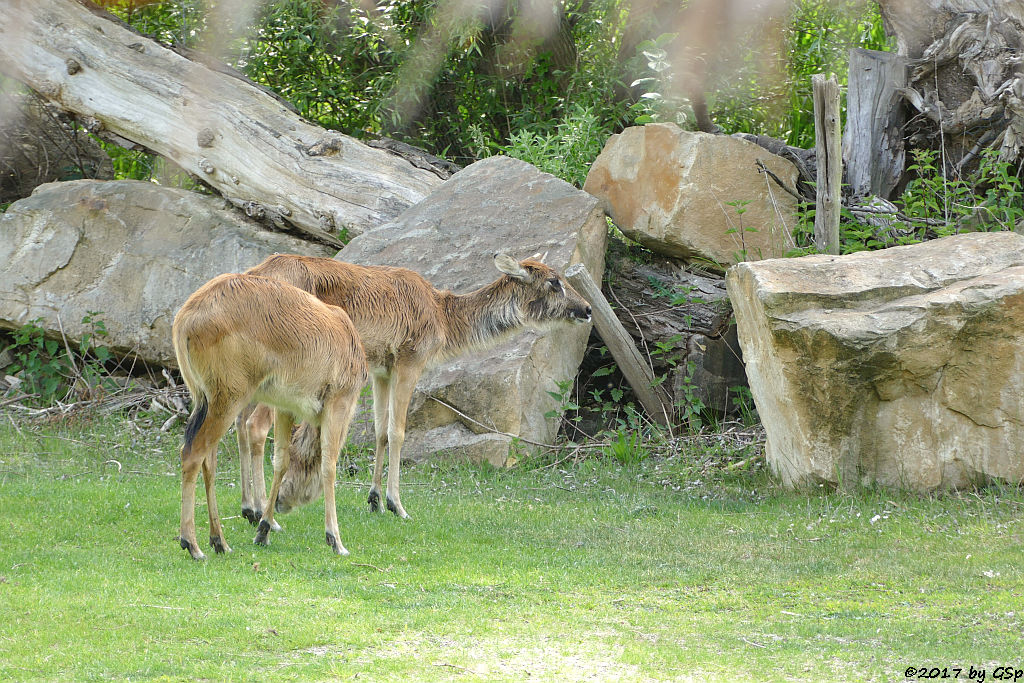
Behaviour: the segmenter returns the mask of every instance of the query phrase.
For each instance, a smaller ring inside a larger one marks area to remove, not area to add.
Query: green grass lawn
[[[196,563],[177,544],[180,487],[177,454],[181,434],[142,431],[120,417],[59,427],[15,422],[0,413],[0,679],[427,680],[902,680],[908,667],[983,669],[991,681],[998,666],[1024,667],[1023,492],[1011,488],[932,498],[890,493],[783,492],[761,471],[727,473],[709,452],[627,466],[599,458],[542,468],[528,460],[509,470],[438,464],[403,470],[403,499],[412,521],[367,511],[368,472],[365,453],[355,457],[364,471],[338,484],[339,526],[350,557],[334,557],[324,542],[322,501],[280,518],[285,529],[265,548],[252,545],[253,529],[238,515],[237,460],[232,442],[222,444],[217,490],[232,553]],[[196,512],[200,539],[207,537],[205,504]]]

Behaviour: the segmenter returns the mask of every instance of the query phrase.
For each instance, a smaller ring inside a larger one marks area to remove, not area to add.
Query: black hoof
[[[245,519],[249,521],[251,525],[256,526],[258,525],[262,517],[262,510],[244,509],[242,511],[242,515]]]
[[[379,494],[376,490],[372,490],[369,495],[368,502],[371,512],[380,512],[380,498]]]
[[[179,541],[181,548],[189,552],[190,555],[194,560],[199,561],[205,560],[205,555],[196,547],[190,542],[179,536]]]
[[[333,534],[329,532],[325,532],[326,540],[328,544],[336,555],[347,556],[349,553],[339,541],[335,538]]]
[[[390,498],[386,496],[386,505],[388,510],[396,515],[400,515],[398,508]]]
[[[210,536],[210,543],[216,553],[221,554],[225,553],[229,550],[222,537],[218,536]]]
[[[257,533],[253,543],[266,546],[269,545],[268,536],[270,529],[269,523],[264,520],[261,520],[257,528]]]

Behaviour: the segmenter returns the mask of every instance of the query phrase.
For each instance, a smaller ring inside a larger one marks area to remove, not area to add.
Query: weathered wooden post
[[[840,89],[834,73],[827,80],[824,74],[815,74],[812,78],[817,165],[816,209],[815,218],[815,245],[820,253],[839,254],[839,230],[841,199],[842,161],[842,140],[840,124]]]
[[[671,400],[660,386],[656,386],[654,372],[648,363],[643,359],[628,333],[621,324],[598,286],[591,277],[583,264],[574,264],[565,271],[565,277],[579,293],[591,303],[595,327],[647,413],[658,423],[668,427],[673,413]]]
[[[853,197],[877,196],[887,200],[899,181],[905,167],[905,150],[902,127],[906,117],[902,102],[901,90],[907,87],[907,59],[894,53],[868,50],[858,48],[851,50],[848,76],[846,125],[843,137],[843,159],[849,191]]]

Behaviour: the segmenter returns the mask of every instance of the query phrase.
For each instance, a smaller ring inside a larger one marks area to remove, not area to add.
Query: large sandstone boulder
[[[589,172],[584,189],[600,199],[607,213],[626,235],[658,253],[703,262],[717,269],[742,261],[781,256],[793,247],[792,231],[796,224],[796,200],[758,170],[758,160],[790,186],[795,187],[798,169],[791,163],[744,139],[684,131],[674,124],[650,124],[631,128],[610,138]]]
[[[354,238],[336,258],[359,264],[403,266],[419,272],[437,288],[465,294],[498,278],[492,254],[502,250],[519,259],[541,254],[546,263],[562,271],[572,263],[583,262],[596,280],[602,278],[607,227],[597,199],[524,162],[506,157],[493,157],[476,163],[457,173],[425,200],[405,211],[396,221]],[[512,435],[549,444],[557,434],[558,420],[543,417],[559,404],[546,392],[558,390],[558,382],[571,382],[581,362],[590,326],[566,325],[541,333],[528,330],[497,346],[467,353],[424,373],[411,402],[403,457],[420,460],[441,450],[471,460],[503,465],[509,456]],[[430,398],[434,396],[472,418],[468,420]],[[364,426],[373,422],[364,406],[361,421]]]
[[[1024,236],[1014,233],[978,233],[955,236],[922,244],[838,257],[824,255],[741,264],[728,271],[727,284],[736,315],[740,342],[754,399],[767,433],[767,460],[787,485],[813,483],[882,485],[922,491],[982,484],[994,479],[1017,483],[1024,479]]]
[[[145,182],[80,180],[42,185],[29,197],[12,204],[0,218],[0,327],[14,328],[38,317],[43,327],[58,335],[61,327],[73,339],[87,331],[80,323],[88,311],[99,311],[109,333],[108,344],[116,352],[135,353],[145,361],[163,365],[175,365],[170,336],[172,320],[179,307],[194,290],[218,273],[243,271],[274,252],[293,252],[329,256],[335,250],[267,230],[241,216],[222,199]]]

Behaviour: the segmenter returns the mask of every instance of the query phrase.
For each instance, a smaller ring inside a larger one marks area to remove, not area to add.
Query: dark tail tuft
[[[205,396],[201,396],[195,406],[185,426],[185,432],[184,449],[190,449],[193,441],[198,431],[206,419],[208,410],[208,403]]]

